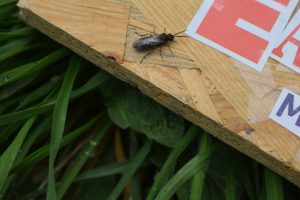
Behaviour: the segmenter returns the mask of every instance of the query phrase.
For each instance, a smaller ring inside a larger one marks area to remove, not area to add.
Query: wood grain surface
[[[139,38],[138,34],[159,33],[165,31],[175,33],[185,29],[200,6],[202,1],[194,0],[154,0],[150,1],[144,0],[20,0],[19,4],[21,17],[29,24],[117,77],[137,87],[144,93],[173,111],[191,121],[228,144],[274,170],[300,187],[300,139],[286,129],[277,124],[268,117],[283,87],[300,94],[300,76],[291,71],[274,60],[270,59],[262,72],[258,72],[227,56],[222,53],[191,38],[178,38],[171,45],[171,52],[167,46],[162,48],[162,56],[159,49],[150,55],[140,64],[141,59],[145,53],[135,51],[132,47],[132,43]],[[107,57],[107,56],[116,58],[117,63]]]

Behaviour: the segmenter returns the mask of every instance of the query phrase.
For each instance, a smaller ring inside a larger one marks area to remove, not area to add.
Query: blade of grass
[[[4,6],[1,6],[0,13],[0,19],[7,19],[11,17],[11,15],[15,13],[16,11],[16,5],[8,5]],[[3,2],[2,0],[1,2]]]
[[[234,176],[232,159],[230,159],[227,165],[226,182],[226,188],[225,192],[226,200],[234,200],[236,199],[234,182]]]
[[[10,18],[2,19],[1,17],[0,22],[0,27],[7,27],[5,26],[10,27],[17,25],[22,25],[23,23],[22,21],[15,17],[11,16]]]
[[[193,177],[192,185],[191,187],[190,200],[201,200],[203,197],[203,190],[205,181],[206,171],[208,165],[208,161],[205,166],[203,168],[199,169],[198,173]],[[205,157],[206,151],[206,149],[210,148],[213,142],[212,139],[213,138],[203,131],[202,130],[202,134],[200,138],[199,147],[199,156],[201,157]]]
[[[22,53],[24,52],[28,53],[27,52],[37,49],[41,49],[40,48],[46,45],[46,43],[39,43],[37,44],[25,44],[19,45],[15,47],[10,47],[12,46],[6,47],[10,50],[4,51],[6,52],[0,54],[0,61],[3,61],[7,59],[12,58],[12,57]]]
[[[46,189],[42,188],[44,189],[39,190],[35,190],[29,193],[22,196],[19,200],[23,200],[36,199],[43,199],[44,195],[45,197]]]
[[[24,110],[7,114],[3,115],[0,116],[0,125],[8,124],[22,120],[23,120],[30,117],[50,110],[54,107],[55,103],[55,101],[50,102],[52,103],[43,103],[43,104],[39,106],[35,106]]]
[[[18,172],[19,172],[33,165],[43,159],[49,156],[50,146],[49,144],[46,145],[38,149],[32,153],[15,166],[12,169],[10,173],[12,174]],[[63,137],[62,140],[60,147],[61,148],[65,146],[76,139],[84,133],[89,129],[100,119],[102,119],[98,116],[96,116],[85,124],[73,131]]]
[[[22,79],[18,80],[15,82],[7,86],[0,89],[1,93],[0,94],[0,101],[6,100],[9,103],[6,105],[11,105],[13,100],[9,99],[7,99],[23,89],[27,86],[31,84],[37,76],[37,74],[31,74],[33,75],[29,75],[29,76]],[[12,98],[15,99],[19,99],[17,98]]]
[[[82,173],[77,176],[76,181],[78,181],[92,179],[108,176],[114,175],[116,174],[125,173],[130,165],[130,162],[128,161],[122,161],[124,162],[120,162],[107,165],[96,168]]]
[[[142,198],[141,185],[139,174],[140,173],[135,173],[133,177],[132,178],[131,183],[129,183],[127,187],[130,186],[131,186],[131,191],[129,191],[129,193],[132,199],[139,200],[143,199]],[[138,150],[138,143],[137,134],[135,131],[131,129],[130,132],[130,136],[129,134],[130,140],[130,150],[129,155],[130,153],[130,159],[132,159],[137,154]]]
[[[203,187],[205,178],[205,174],[206,175],[204,170],[202,170],[199,172],[193,177],[192,186],[190,200],[201,200],[203,196]]]
[[[20,152],[17,158],[16,159],[14,166],[15,166],[21,162],[27,154],[34,143],[39,136],[47,130],[47,129],[51,127],[49,125],[51,121],[51,117],[49,116],[48,116],[42,120],[39,121],[37,125],[31,132],[24,142],[24,144],[23,144]]]
[[[263,187],[261,186],[262,184],[260,180],[260,174],[259,165],[256,161],[252,160],[251,165],[250,172],[251,170],[252,174],[251,172],[253,179],[254,190],[255,188],[256,199],[261,199],[260,196],[261,196],[260,193],[261,195],[261,190]]]
[[[283,190],[282,181],[281,177],[269,169],[265,167],[264,168],[265,187],[266,200],[282,200],[284,199]]]
[[[6,126],[2,127],[1,126],[0,135],[0,144],[1,144],[11,135],[17,131],[17,129],[19,129],[22,124],[23,123],[17,123],[13,124],[7,124]]]
[[[30,43],[33,39],[31,38],[24,38],[20,39],[14,40],[0,47],[0,58],[8,52],[18,48],[21,47],[22,47]]]
[[[16,3],[18,1],[16,0],[3,0],[0,2],[0,6],[4,6],[10,4]]]
[[[161,200],[170,199],[172,196],[178,189],[180,187],[190,179],[197,173],[206,166],[209,160],[209,158],[213,151],[215,145],[211,144],[207,146],[208,147],[204,150],[205,151],[200,153],[193,158],[187,163],[169,180],[162,188],[159,192],[155,200]],[[202,141],[204,143],[201,139],[200,147],[202,145]]]
[[[49,162],[48,179],[47,195],[46,198],[48,200],[56,200],[57,198],[55,186],[54,167],[54,163],[61,144],[61,141],[64,130],[66,118],[67,110],[72,88],[76,77],[79,70],[82,62],[81,58],[77,56],[73,56],[70,61],[69,67],[68,68],[61,88],[58,95],[57,102],[55,105],[53,116],[52,126],[50,152]]]
[[[1,190],[0,192],[1,192],[3,196],[6,196],[6,193],[10,186],[11,182],[13,178],[12,176],[9,176],[6,181],[4,186]],[[1,196],[0,194],[0,199],[2,200]]]
[[[4,187],[5,184],[9,174],[9,172],[14,163],[16,157],[18,153],[25,138],[34,122],[36,118],[37,117],[33,117],[29,119],[28,119],[19,132],[14,140],[2,155],[1,154],[0,161],[1,165],[0,166],[0,190]],[[0,197],[1,199],[3,196],[2,191],[0,191]]]
[[[98,130],[94,131],[96,132],[95,134],[90,140],[83,148],[72,164],[66,171],[57,190],[57,199],[62,199],[65,194],[71,185],[74,181],[79,172],[86,162],[95,149],[96,147],[107,133],[112,126],[112,122],[108,119],[108,115],[105,119],[100,122],[101,126]]]
[[[31,37],[37,34],[38,34],[38,32],[30,27],[25,27],[11,31],[5,32],[0,32],[0,41],[3,41],[9,39],[16,38],[22,36],[29,36]]]
[[[47,118],[41,122],[39,122],[36,128],[32,130],[30,135],[24,140],[24,143],[19,151],[17,156],[14,162],[14,165],[20,162],[20,160],[24,158],[25,154],[26,155],[33,143],[37,136],[38,138],[39,134],[41,134],[45,127],[46,126],[47,128],[48,122],[49,124],[51,118],[49,117]],[[5,194],[11,183],[13,176],[9,176],[7,180],[6,181],[3,191],[3,194]],[[8,174],[11,175],[11,174],[12,173]]]
[[[258,194],[255,190],[254,186],[259,183],[254,184],[251,178],[250,170],[247,170],[246,164],[246,160],[239,154],[235,156],[235,162],[236,162],[238,166],[236,170],[236,171],[241,180],[241,181],[243,184],[247,193],[249,199],[253,200],[257,200],[259,195]]]
[[[69,50],[65,49],[66,48],[61,48],[51,53],[45,57],[37,61],[27,64],[21,66],[5,72],[1,74],[0,75],[0,87],[1,87],[8,84],[20,79],[24,77],[34,73],[52,64],[65,57],[69,54]]]
[[[148,139],[145,143],[141,150],[139,152],[134,158],[130,164],[129,168],[127,169],[126,173],[124,173],[120,180],[108,198],[108,200],[114,200],[118,199],[118,198],[134,174],[141,165],[150,151],[152,143],[152,141]]]
[[[57,76],[53,76],[49,81],[42,85],[38,88],[32,92],[30,93],[21,101],[20,102],[16,110],[18,110],[25,107],[25,106],[29,105],[34,102],[40,99],[50,93],[61,81],[61,76],[55,75]]]
[[[111,78],[111,76],[107,73],[105,71],[101,71],[97,73],[93,76],[93,77],[81,87],[73,91],[71,95],[71,98],[77,98],[97,88],[105,82]]]
[[[198,156],[196,156],[192,159],[177,172],[163,187],[159,192],[155,200],[161,200],[170,199],[175,192],[194,175],[198,172],[198,170],[204,166],[206,158],[201,158]]]
[[[41,113],[46,112],[52,109],[54,106],[57,100],[52,100],[41,104],[37,106],[34,106],[30,108],[16,112],[15,112],[0,116],[0,125],[11,123],[22,120]],[[75,90],[71,93],[71,100],[73,100],[79,97],[84,95],[89,92],[97,88],[110,78],[110,76],[108,76],[108,74],[103,71],[96,73],[89,81],[88,81],[81,87]]]
[[[176,161],[181,154],[190,143],[193,139],[198,131],[198,128],[195,126],[191,126],[187,132],[184,136],[178,143],[162,167],[160,171],[156,176],[154,183],[152,186],[150,191],[146,199],[148,200],[152,200],[155,196],[159,190],[166,182],[169,177],[169,169],[173,166],[175,165]]]

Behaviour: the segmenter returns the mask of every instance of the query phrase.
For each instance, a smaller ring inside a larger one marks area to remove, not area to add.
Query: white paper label
[[[272,119],[298,136],[300,136],[300,96],[286,89],[283,89],[275,105],[271,114],[270,113],[270,118]]]

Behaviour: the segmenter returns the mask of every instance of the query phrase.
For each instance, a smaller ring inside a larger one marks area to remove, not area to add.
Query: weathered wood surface
[[[235,60],[191,38],[178,38],[171,46],[173,55],[166,46],[162,52],[163,60],[158,50],[144,60],[143,64],[138,64],[144,54],[133,51],[132,42],[139,37],[135,32],[142,34],[152,32],[155,26],[157,32],[162,32],[166,28],[167,32],[178,32],[185,29],[202,2],[197,0],[152,0],[150,4],[148,0],[20,0],[19,4],[21,17],[29,24],[61,43],[105,70],[137,87],[143,92],[157,101],[244,153],[250,156],[279,173],[300,187],[300,139],[286,129],[270,120],[268,116],[282,88],[287,88],[300,93],[300,76],[284,67],[274,60],[270,59],[263,72],[259,73]],[[118,63],[106,58],[106,56],[114,56]]]

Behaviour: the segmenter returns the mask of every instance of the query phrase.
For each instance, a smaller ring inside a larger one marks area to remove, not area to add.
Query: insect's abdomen
[[[150,37],[145,37],[137,40],[133,43],[133,47],[138,50],[143,51],[149,50],[161,45],[167,42],[162,40],[158,37],[160,36],[154,36],[152,37],[148,36]]]

